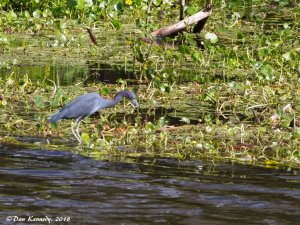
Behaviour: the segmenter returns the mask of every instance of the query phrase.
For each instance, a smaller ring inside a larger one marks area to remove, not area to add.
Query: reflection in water
[[[54,81],[58,84],[63,85],[72,85],[83,81],[88,83],[91,82],[102,82],[110,84],[115,84],[118,79],[134,79],[133,73],[120,66],[101,63],[99,62],[87,62],[87,64],[85,65],[74,67],[75,66],[50,65],[52,64],[42,65],[30,65],[30,64],[14,66],[8,69],[0,68],[1,77],[10,76],[13,70],[15,75],[21,77],[27,74],[30,80],[37,81],[41,81],[45,79],[49,79]]]
[[[124,66],[118,65],[113,65],[96,62],[89,62],[89,67],[88,65],[89,71],[89,78],[85,81],[88,82],[92,82],[97,81],[110,84],[114,84],[117,83],[118,79],[126,80],[130,80],[134,79],[134,76],[132,71],[128,71]]]
[[[19,149],[1,145],[0,150],[0,217],[1,223],[5,224],[5,218],[10,215],[25,216],[48,216],[53,218],[57,216],[70,217],[73,224],[193,224],[297,224],[300,216],[300,177],[298,172],[260,168],[248,166],[225,164],[217,164],[214,168],[209,162],[193,161],[180,162],[169,159],[150,159],[145,158],[129,159],[121,161],[98,161],[67,152]]]
[[[54,80],[57,84],[64,85],[68,85],[80,82],[88,76],[88,71],[87,67],[80,67],[66,66],[54,65],[56,66],[48,65],[20,65],[18,66],[14,66],[10,69],[2,69],[0,70],[2,78],[9,76],[13,70],[14,75],[18,77],[22,77],[28,75],[29,79],[33,81],[42,81],[46,79]]]

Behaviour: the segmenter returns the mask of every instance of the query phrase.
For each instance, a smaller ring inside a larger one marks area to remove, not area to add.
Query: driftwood
[[[157,40],[154,40],[155,43],[160,44],[160,38],[168,37],[172,37],[176,36],[180,32],[184,31],[189,26],[195,24],[194,26],[193,33],[200,33],[203,28],[208,18],[212,13],[212,0],[207,0],[207,2],[206,7],[197,13],[191,16],[184,19],[184,14],[185,0],[180,0],[180,18],[182,20],[178,22],[169,26],[162,28],[151,33],[151,35]],[[92,42],[93,42],[97,47],[98,45],[96,38],[89,27],[86,27],[88,33]],[[150,0],[148,6],[147,15],[149,15],[151,8],[152,3],[153,5],[153,0]],[[150,38],[146,38],[142,40],[148,43],[152,43],[153,40],[148,39]]]
[[[212,14],[212,0],[208,0],[205,8],[200,11],[199,12],[176,23],[166,27],[162,28],[151,33],[152,36],[155,37],[161,38],[166,37],[172,37],[177,36],[179,32],[185,31],[187,27],[191,25],[196,24],[193,31],[194,33],[199,32],[201,31],[204,26],[206,22],[208,17]]]

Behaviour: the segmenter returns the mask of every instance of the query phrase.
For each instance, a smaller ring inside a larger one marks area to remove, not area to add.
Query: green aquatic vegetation
[[[0,33],[0,51],[3,52],[6,50],[9,50],[10,42],[10,41],[6,34],[2,33]],[[4,65],[2,61],[1,63],[1,67],[5,66]]]
[[[283,7],[285,1],[267,2],[253,1],[253,5],[246,1],[221,1],[216,3],[213,16],[208,20],[203,33],[195,35],[186,31],[174,39],[162,40],[162,46],[146,43],[142,39],[152,30],[174,21],[177,9],[169,7],[168,3],[153,8],[146,23],[145,1],[134,1],[130,4],[123,1],[73,1],[74,5],[68,5],[66,15],[62,10],[62,1],[46,2],[42,5],[37,1],[26,3],[20,12],[16,1],[5,2],[0,31],[1,66],[0,89],[0,119],[1,142],[24,144],[18,137],[41,137],[41,142],[25,144],[49,149],[63,148],[68,149],[75,147],[69,129],[71,121],[62,121],[57,125],[48,124],[46,117],[76,97],[86,92],[97,91],[107,97],[121,89],[131,89],[131,80],[119,79],[116,85],[107,85],[97,81],[87,82],[94,68],[86,65],[86,61],[103,63],[135,75],[134,87],[139,97],[141,108],[137,113],[125,104],[104,111],[99,115],[85,119],[81,134],[84,144],[75,148],[83,154],[103,155],[108,154],[143,154],[169,156],[185,159],[197,159],[202,158],[216,160],[227,159],[243,162],[273,164],[282,163],[300,167],[299,121],[300,113],[299,68],[299,11],[296,7],[288,8]],[[48,65],[39,73],[28,70],[24,72],[19,68],[28,65]],[[93,46],[85,29],[87,24],[92,28],[99,45]],[[69,65],[67,70],[57,70],[56,75],[51,75],[52,66]],[[77,72],[76,67],[84,67],[80,71],[87,75],[79,79],[74,76]],[[186,13],[191,13],[193,8],[202,7],[192,2]],[[166,11],[163,20],[155,15],[161,10]],[[17,5],[10,9],[9,4]],[[297,2],[289,3],[297,6]],[[270,2],[275,6],[269,7]]]
[[[202,94],[202,90],[211,90],[209,86],[200,85],[174,86],[169,94],[164,96],[158,91],[143,89],[144,93],[152,95],[152,98],[161,103],[151,106],[145,95],[140,95],[141,105],[150,109],[145,115],[151,115],[151,111],[155,109],[157,105],[165,105],[170,108],[169,103],[177,99],[177,103],[173,106],[180,112],[190,102],[196,101],[206,110],[211,110],[211,104],[215,104],[218,98],[219,103],[213,112],[203,112],[207,115],[219,117],[218,122],[204,117],[198,124],[188,124],[187,120],[183,118],[181,122],[187,125],[171,126],[165,117],[147,123],[138,115],[128,114],[134,116],[132,121],[124,114],[124,119],[118,120],[115,116],[117,112],[122,112],[126,106],[122,106],[103,112],[100,121],[97,117],[88,119],[82,127],[83,148],[89,149],[88,151],[99,151],[116,154],[118,153],[118,146],[136,146],[130,148],[129,153],[141,153],[166,155],[184,158],[218,158],[222,157],[248,161],[273,160],[283,163],[297,164],[299,157],[299,131],[297,127],[293,128],[287,123],[300,116],[291,108],[289,113],[281,110],[284,105],[280,102],[283,100],[288,101],[293,98],[287,94],[283,99],[276,98],[276,93],[270,88],[253,88],[248,84],[233,84],[216,87],[212,86],[212,90],[217,91],[218,95],[210,93],[211,97],[207,98]],[[39,136],[54,137],[48,141],[56,143],[56,137],[70,138],[69,121],[62,121],[56,129],[45,120],[54,106],[58,108],[86,89],[78,88],[59,89],[56,93],[59,105],[50,105],[53,98],[53,86],[34,87],[35,85],[31,83],[25,86],[13,85],[27,82],[10,76],[9,83],[20,98],[11,98],[4,94],[3,99],[7,99],[7,104],[0,111],[5,112],[5,107],[10,107],[9,110],[16,111],[17,107],[24,112],[24,116],[20,117],[15,114],[8,117],[8,113],[2,113],[2,118],[5,122],[2,126],[2,130],[11,137],[20,135],[29,137],[33,134]],[[269,119],[275,112],[279,115],[276,127],[272,128],[273,121]],[[259,126],[250,125],[257,117],[261,121]],[[27,90],[34,90],[38,95],[27,94]],[[251,90],[251,98],[246,101],[244,95],[248,95]],[[36,115],[33,121],[28,115],[32,113]],[[62,101],[63,94],[68,92],[68,97]],[[27,104],[32,105],[31,110],[26,110]],[[188,100],[187,102],[179,102],[181,98]],[[257,111],[255,117],[252,113],[251,109]],[[1,81],[1,90],[6,85]],[[18,102],[18,104],[12,104],[12,100]],[[38,101],[43,101],[42,107]],[[53,144],[46,147],[51,148]]]

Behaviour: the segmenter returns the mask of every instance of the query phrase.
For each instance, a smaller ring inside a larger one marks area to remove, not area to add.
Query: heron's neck
[[[119,103],[122,99],[124,97],[122,93],[118,92],[120,93],[117,93],[113,99],[107,99],[106,102],[106,108],[109,107],[111,107]]]

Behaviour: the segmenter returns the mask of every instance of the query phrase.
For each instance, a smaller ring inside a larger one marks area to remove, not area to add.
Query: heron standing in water
[[[48,117],[48,122],[54,123],[61,119],[72,119],[72,118],[76,119],[75,123],[71,127],[72,132],[76,139],[81,143],[82,139],[79,133],[79,127],[82,119],[93,114],[98,111],[105,108],[111,107],[115,105],[121,101],[123,97],[127,98],[132,102],[135,107],[140,107],[136,99],[134,92],[124,90],[126,91],[121,91],[116,94],[113,99],[106,99],[102,98],[97,92],[92,93],[88,93],[80,96],[75,99],[57,112]],[[76,130],[73,129],[76,127]]]

